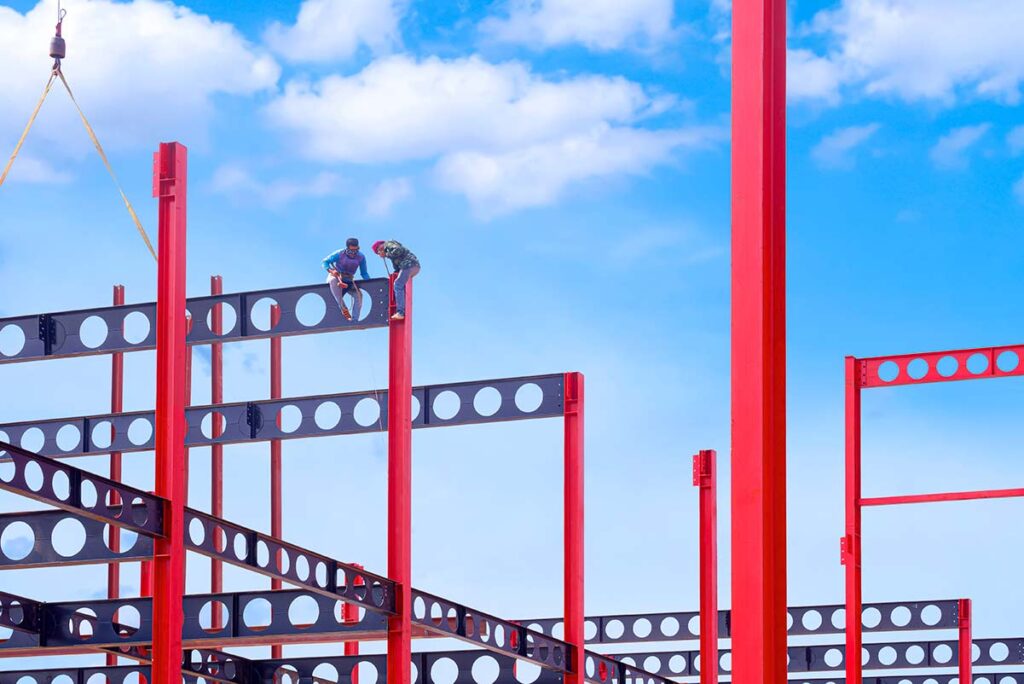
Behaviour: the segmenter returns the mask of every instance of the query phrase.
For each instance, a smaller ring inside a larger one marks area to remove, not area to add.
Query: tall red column
[[[700,624],[700,684],[717,684],[719,679],[718,620],[717,493],[717,456],[715,450],[702,450],[693,458],[693,484],[699,488],[699,544]]]
[[[841,559],[845,567],[846,641],[846,683],[851,684],[861,684],[862,680],[862,627],[863,601],[862,597],[861,516],[861,392],[857,370],[857,359],[848,356],[845,361],[845,467],[846,471],[845,488],[845,534],[841,541]]]
[[[152,673],[154,682],[165,684],[181,681],[183,606],[185,559],[184,536],[186,401],[186,215],[187,149],[178,143],[162,143],[154,159],[154,194],[159,200],[159,245],[156,337],[157,341],[156,418],[155,443],[156,453],[155,482],[157,494],[166,500],[163,516],[164,535],[155,539],[153,567],[153,650]]]
[[[734,0],[732,11],[732,348],[731,354],[732,426],[732,531],[733,679],[744,684],[775,684],[786,681],[786,503],[785,212],[786,0]]]
[[[388,576],[395,584],[396,595],[395,602],[396,614],[389,617],[387,647],[387,684],[409,684],[411,680],[411,483],[412,476],[411,445],[412,342],[413,279],[408,279],[406,295],[406,314],[404,320],[390,320],[389,337],[388,431]],[[396,275],[391,275],[389,315],[395,313],[394,284]],[[429,406],[422,406],[421,411],[429,411]]]
[[[211,514],[218,518],[223,518],[223,444],[214,444],[211,448]],[[215,341],[211,346],[211,404],[223,404],[223,344]],[[223,591],[223,565],[221,560],[211,559],[211,593],[219,593]],[[218,303],[211,310],[211,329],[215,336],[223,335],[223,316],[222,305]],[[210,289],[212,295],[219,295],[223,293],[223,281],[220,275],[211,276]],[[221,420],[213,420],[210,431],[213,437],[219,437],[222,433]],[[212,624],[213,630],[221,627],[221,618],[220,611],[215,610]]]
[[[123,409],[123,374],[124,364],[123,353],[116,352],[111,355],[111,413],[121,413]],[[108,565],[108,599],[117,599],[120,595],[120,563],[113,562]],[[112,480],[121,481],[122,475],[122,452],[111,452],[109,472]],[[110,549],[115,553],[120,552],[120,530],[114,527],[108,527],[110,537],[109,541]],[[125,302],[125,290],[123,285],[113,285],[113,306],[122,306]],[[117,656],[108,653],[106,657],[106,665],[112,666],[117,664]],[[111,426],[111,441],[115,437]],[[119,498],[113,502],[119,503]]]
[[[968,599],[961,599],[958,606],[959,620],[958,661],[958,681],[962,684],[972,684],[973,680],[972,666],[973,652],[972,621],[972,601]]]
[[[271,513],[271,536],[279,539],[283,537],[282,524],[282,449],[281,440],[270,440],[270,491]],[[279,399],[282,395],[282,341],[280,337],[270,337],[270,393],[272,399]],[[279,324],[281,316],[280,307],[276,304],[271,307],[271,329]],[[284,657],[281,644],[271,646],[272,658],[278,659]],[[272,577],[271,589],[277,591],[282,589],[282,581]]]
[[[569,660],[570,668],[564,678],[565,684],[583,684],[585,677],[585,664],[584,547],[585,484],[584,453],[584,377],[582,373],[574,372],[564,374],[564,489],[563,498],[564,512],[564,639],[571,649]]]

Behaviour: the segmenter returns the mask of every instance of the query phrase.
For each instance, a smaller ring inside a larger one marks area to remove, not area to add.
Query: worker
[[[359,319],[362,300],[362,291],[353,283],[357,269],[362,279],[369,279],[365,255],[360,252],[358,239],[353,237],[346,240],[346,247],[332,253],[322,260],[322,265],[328,274],[327,282],[345,320]],[[350,295],[353,301],[352,312],[347,308],[344,299],[346,294]]]
[[[378,240],[372,246],[373,252],[383,258],[390,259],[397,276],[394,286],[396,310],[392,316],[391,320],[401,320],[405,319],[406,303],[406,286],[409,280],[420,272],[420,264],[416,256],[407,248],[395,240]]]

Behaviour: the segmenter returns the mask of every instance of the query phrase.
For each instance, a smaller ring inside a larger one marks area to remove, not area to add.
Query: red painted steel
[[[142,561],[140,564],[140,597],[152,597],[154,592],[153,561]]]
[[[123,380],[124,362],[123,353],[117,352],[111,355],[111,413],[119,413],[123,411]],[[120,597],[120,563],[110,563],[107,568],[108,598],[113,599]],[[111,452],[109,474],[112,480],[121,481],[122,473],[122,452]],[[111,550],[116,553],[120,551],[120,531],[111,526],[107,528],[110,536],[108,542]],[[114,285],[113,290],[113,306],[120,306],[125,304],[125,289],[123,285]],[[117,664],[117,656],[108,653],[106,657],[106,665],[111,666]],[[115,494],[114,504],[119,502],[119,498]],[[113,441],[113,425],[111,431],[111,440]]]
[[[219,518],[223,518],[223,445],[215,444],[211,448],[211,514]],[[211,404],[223,404],[223,343],[216,342],[211,345]],[[223,591],[223,564],[221,560],[211,559],[211,593],[219,593]],[[223,334],[223,306],[217,303],[211,310],[211,328],[213,333],[218,336]],[[223,293],[223,281],[220,275],[211,276],[210,289],[212,295],[219,295]],[[211,427],[211,435],[216,438],[222,434],[222,422],[214,416]],[[217,630],[220,626],[220,611],[215,610],[212,627]]]
[[[1001,346],[896,355],[858,359],[859,383],[861,387],[868,388],[1017,376],[1024,375],[1024,345]]]
[[[786,0],[734,0],[732,8],[732,379],[732,529],[733,679],[747,684],[777,684],[786,680],[786,391],[785,248],[786,228],[785,150],[786,64]]]
[[[1015,498],[1024,497],[1024,487],[1014,489],[982,490],[963,492],[939,493],[882,497],[866,497],[861,499],[861,506],[881,506],[928,503],[1006,498]]]
[[[1020,363],[1024,346],[1009,346],[877,357],[862,359],[847,356],[845,381],[846,401],[846,490],[845,494],[846,530],[841,542],[842,563],[846,566],[846,654],[860,653],[862,649],[862,620],[848,617],[862,615],[863,606],[862,585],[862,511],[864,506],[906,505],[987,499],[1024,497],[1024,488],[1016,488],[876,497],[862,497],[862,441],[861,390],[866,388],[996,377],[1021,374]],[[970,682],[972,653],[971,632],[971,601],[963,598],[960,603],[959,682]],[[863,684],[861,658],[846,657],[846,684]],[[891,368],[884,370],[886,364],[891,364]]]
[[[186,334],[185,303],[186,265],[187,149],[178,143],[162,143],[154,158],[154,196],[158,197],[159,239],[157,319],[157,357],[155,441],[156,461],[155,474],[156,494],[168,500],[164,512],[164,528],[166,536],[155,539],[153,570],[153,681],[164,684],[181,680],[181,663],[185,559],[184,538],[185,474]]]
[[[283,538],[282,525],[282,449],[281,440],[270,440],[270,485],[271,535],[279,539]],[[270,393],[272,400],[282,397],[282,378],[281,374],[282,358],[282,345],[280,337],[271,337],[270,342]],[[271,306],[271,329],[280,324],[281,312],[279,305],[275,304]],[[271,657],[275,659],[283,658],[282,645],[276,644],[271,646]],[[272,590],[281,590],[283,585],[280,579],[272,578],[271,583]]]
[[[185,361],[185,406],[190,407],[192,403],[192,379],[193,349],[190,345],[186,350]],[[190,476],[190,462],[191,448],[185,448],[184,455],[184,501],[187,506],[188,500]]]
[[[390,322],[389,331],[388,436],[388,576],[396,585],[395,609],[397,614],[388,618],[387,671],[387,684],[409,684],[411,680],[411,474],[411,411],[412,319],[413,279],[408,279],[406,295],[406,315],[404,320]],[[394,284],[396,276],[391,275],[389,315],[395,313]]]
[[[973,682],[972,666],[973,654],[972,619],[972,601],[968,599],[960,599],[958,609],[959,626],[958,645],[958,682],[969,684]]]
[[[693,459],[693,485],[699,487],[699,541],[700,625],[699,629],[700,645],[700,684],[717,684],[719,680],[719,667],[708,667],[707,663],[717,663],[719,659],[718,640],[718,595],[717,518],[717,453],[713,450],[701,450]]]
[[[861,528],[861,390],[858,381],[858,367],[856,358],[847,357],[845,363],[845,466],[846,470],[845,493],[845,514],[846,520],[845,535],[841,541],[841,558],[845,568],[846,598],[846,654],[860,654],[862,649],[862,613],[863,609],[862,586]],[[846,683],[851,684],[862,684],[861,658],[847,657],[846,662]]]
[[[570,670],[564,677],[565,684],[583,684],[585,677],[585,616],[584,607],[585,585],[584,580],[585,558],[584,552],[585,488],[584,377],[582,373],[574,372],[564,374],[564,491],[563,495],[564,517],[564,639],[570,646]]]
[[[345,623],[357,623],[360,619],[360,610],[358,606],[352,603],[344,603],[342,607],[342,621]],[[344,655],[349,656],[359,655],[360,651],[360,642],[356,640],[343,642]],[[354,668],[350,676],[351,684],[359,684],[359,675],[358,668]],[[356,578],[356,585],[359,586],[363,584],[362,578]],[[363,565],[356,563],[352,564],[359,569],[364,569]]]

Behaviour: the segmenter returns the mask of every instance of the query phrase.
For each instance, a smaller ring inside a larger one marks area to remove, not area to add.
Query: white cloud
[[[336,174],[329,172],[322,172],[304,181],[298,181],[287,179],[277,179],[270,181],[263,181],[256,178],[243,166],[236,164],[224,164],[215,171],[210,184],[211,190],[218,193],[257,202],[272,208],[280,208],[296,199],[305,198],[320,198],[341,194],[345,188],[343,179]]]
[[[438,176],[443,187],[466,194],[477,203],[498,193],[504,196],[496,203],[506,210],[554,201],[572,181],[618,173],[639,173],[668,158],[673,150],[689,146],[692,139],[718,139],[710,128],[654,132],[638,128],[639,124],[678,105],[674,98],[656,97],[637,84],[619,77],[579,76],[556,81],[540,78],[519,62],[491,64],[475,56],[447,61],[434,57],[420,61],[397,55],[375,61],[359,73],[347,77],[334,75],[315,82],[291,82],[267,108],[272,123],[294,132],[298,149],[308,157],[328,162],[377,163],[439,160]],[[492,186],[486,177],[516,178],[523,188]]]
[[[40,184],[62,184],[70,182],[73,177],[69,172],[57,170],[49,163],[41,159],[20,153],[14,164],[6,181],[11,182],[20,182]]]
[[[1007,137],[1007,143],[1012,155],[1016,156],[1024,153],[1024,125],[1020,125],[1011,130]]]
[[[492,153],[465,151],[446,156],[438,165],[436,172],[441,187],[465,195],[479,215],[488,218],[520,209],[551,204],[562,196],[569,185],[575,182],[621,175],[641,175],[655,165],[668,162],[677,149],[704,146],[719,137],[719,132],[708,129],[693,129],[689,131],[652,131],[613,127],[600,123],[587,132],[504,152]]]
[[[968,91],[979,97],[996,99],[1012,104],[1019,102],[1021,82],[1024,78],[1024,41],[1020,41],[1020,28],[1024,23],[1024,3],[1013,0],[843,0],[838,8],[820,12],[808,28],[809,33],[823,37],[831,44],[824,59],[831,63],[843,84],[859,87],[867,94],[894,97],[909,101],[932,100],[952,102],[958,93]]]
[[[821,166],[829,168],[852,168],[854,161],[851,154],[854,150],[873,136],[880,129],[880,124],[876,123],[854,126],[841,128],[826,136],[811,150],[811,157]]]
[[[836,64],[830,60],[816,55],[811,51],[803,49],[792,49],[787,51],[787,99],[819,99],[833,105],[840,100],[840,88],[841,74]]]
[[[265,35],[266,42],[276,52],[292,62],[320,62],[350,58],[362,45],[377,53],[386,51],[400,43],[399,20],[406,10],[407,0],[303,0],[295,25],[288,26],[276,22],[270,26]]]
[[[380,217],[388,215],[394,206],[412,195],[413,190],[411,180],[405,177],[400,177],[385,180],[378,184],[367,198],[366,205],[367,214]]]
[[[578,43],[594,50],[612,50],[627,46],[650,47],[661,43],[672,36],[673,0],[510,0],[506,18],[493,17],[481,22],[481,31],[501,42],[521,43],[538,47],[548,47]]]
[[[168,2],[149,0],[116,3],[110,0],[64,0],[69,13],[63,28],[69,51],[63,68],[82,106],[108,148],[155,144],[157,140],[179,138],[195,142],[204,132],[213,110],[212,99],[219,95],[247,95],[276,86],[279,70],[278,65],[247,42],[234,27]],[[0,70],[0,140],[15,141],[42,89],[50,64],[44,51],[53,30],[54,2],[43,0],[25,14],[0,6],[0,63],[7,66]],[[26,146],[30,149],[41,141],[56,150],[82,153],[91,147],[65,94],[57,86],[44,107]]]
[[[1014,194],[1020,203],[1024,205],[1024,176],[1023,176],[1014,184],[1013,189]]]
[[[309,157],[326,161],[365,162],[394,162],[430,158],[454,149],[483,148],[489,150],[509,149],[586,129],[602,120],[627,124],[665,104],[649,96],[641,86],[621,78],[582,76],[557,82],[540,79],[519,63],[490,64],[476,56],[448,61],[433,57],[418,62],[406,55],[382,58],[351,77],[331,75],[316,83],[290,82],[282,95],[269,105],[269,116],[275,124],[298,133],[300,148]]]
[[[930,156],[933,162],[937,167],[947,169],[965,169],[969,162],[968,153],[985,135],[991,127],[989,123],[975,125],[956,128],[940,138],[930,151]]]

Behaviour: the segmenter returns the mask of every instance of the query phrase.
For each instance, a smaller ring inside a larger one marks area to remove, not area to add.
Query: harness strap
[[[52,72],[43,92],[36,105],[3,171],[0,175],[0,188],[3,185],[40,111],[43,104],[51,90],[56,74]]]

